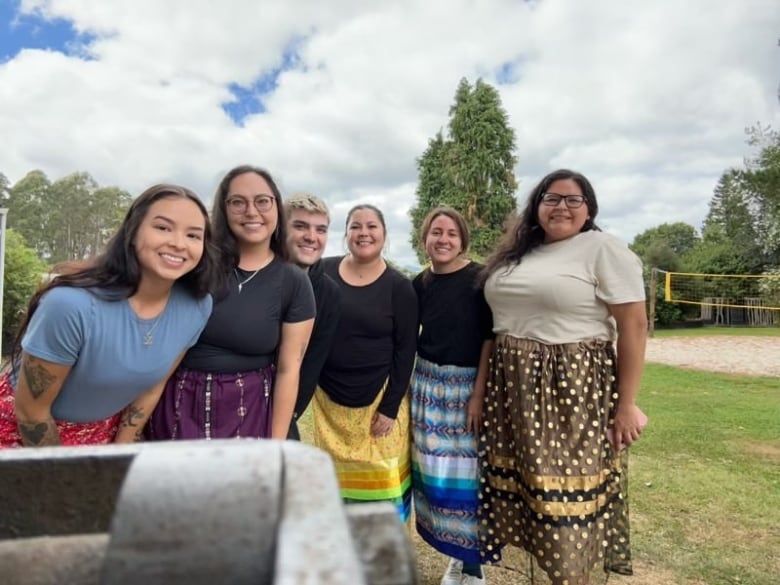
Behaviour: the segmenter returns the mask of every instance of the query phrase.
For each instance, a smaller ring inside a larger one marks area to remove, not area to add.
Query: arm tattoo
[[[52,384],[57,377],[52,374],[42,364],[36,363],[40,360],[31,357],[26,359],[23,365],[23,372],[30,392],[34,400],[37,400]]]
[[[18,421],[18,427],[22,440],[23,445],[28,446],[51,446],[60,444],[59,432],[54,421],[50,419],[43,422],[36,422]]]
[[[138,427],[135,434],[138,436],[142,430],[137,423],[144,418],[144,410],[137,406],[130,404],[123,412],[121,416],[120,423],[120,427]]]

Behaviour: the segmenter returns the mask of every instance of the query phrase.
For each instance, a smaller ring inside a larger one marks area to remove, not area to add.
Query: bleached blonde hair
[[[316,213],[325,215],[329,224],[331,219],[328,207],[322,199],[310,193],[304,192],[298,192],[286,199],[284,203],[285,207],[285,211],[289,213],[291,211],[297,209],[303,210],[312,213]]]

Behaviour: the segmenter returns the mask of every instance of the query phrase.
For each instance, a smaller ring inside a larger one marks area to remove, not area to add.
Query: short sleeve
[[[285,307],[282,321],[286,323],[295,323],[312,319],[316,316],[316,308],[314,295],[310,280],[304,271],[292,265],[285,266],[289,272],[287,280],[289,284],[285,291],[285,298],[289,302],[283,303]]]
[[[187,342],[186,349],[193,347],[197,342],[210,317],[213,306],[213,299],[211,295],[207,295],[197,301],[197,309],[200,320],[200,324],[192,338]]]
[[[604,233],[605,238],[599,247],[595,258],[596,296],[607,304],[616,304],[645,301],[645,293],[642,269],[642,263],[638,256],[619,240]]]
[[[31,319],[22,341],[22,347],[25,352],[38,358],[62,365],[73,365],[78,358],[92,318],[94,298],[87,290],[60,286],[47,291],[43,296]]]

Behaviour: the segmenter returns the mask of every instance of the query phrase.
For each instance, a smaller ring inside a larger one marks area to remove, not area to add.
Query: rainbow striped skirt
[[[343,406],[333,402],[321,388],[317,388],[313,399],[314,445],[329,453],[333,459],[343,499],[348,503],[387,501],[394,504],[402,521],[406,523],[409,518],[411,506],[411,484],[409,406],[408,396],[403,399],[393,429],[389,435],[375,438],[370,432],[372,418],[380,403],[384,389],[370,406],[357,408]]]

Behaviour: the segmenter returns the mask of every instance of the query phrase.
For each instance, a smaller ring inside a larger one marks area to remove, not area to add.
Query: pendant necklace
[[[144,332],[143,339],[143,344],[146,348],[153,344],[153,334],[155,329],[159,323],[164,311],[155,319],[155,320],[149,328]]]
[[[247,278],[242,281],[241,282],[239,274],[236,268],[233,269],[236,279],[238,283],[238,293],[240,294],[244,285],[253,279],[260,270],[262,266],[256,270]]]

